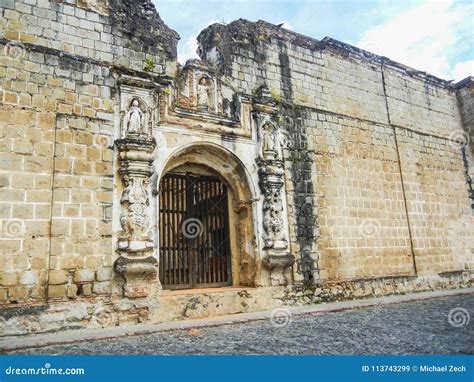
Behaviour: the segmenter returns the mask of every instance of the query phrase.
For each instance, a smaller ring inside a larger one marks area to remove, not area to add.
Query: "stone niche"
[[[219,78],[215,74],[211,69],[198,60],[189,60],[181,71],[177,83],[176,95],[173,103],[171,106],[173,112],[182,117],[199,119],[213,122],[224,125],[235,127],[239,127],[241,118],[241,97],[237,94]]]
[[[159,89],[155,83],[144,79],[139,79],[129,76],[122,76],[119,81],[120,91],[120,119],[121,123],[120,130],[122,139],[126,134],[128,121],[125,119],[129,118],[128,114],[133,106],[134,102],[138,103],[138,107],[144,118],[143,124],[143,128],[149,136],[151,136],[154,128],[159,121]]]

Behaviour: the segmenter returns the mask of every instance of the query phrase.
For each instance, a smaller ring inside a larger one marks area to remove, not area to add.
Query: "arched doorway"
[[[230,241],[227,186],[216,176],[195,172],[186,171],[185,165],[163,176],[160,186],[160,208],[159,213],[160,253],[159,276],[164,289],[180,289],[227,286],[232,284],[231,252]]]
[[[235,155],[222,147],[211,143],[199,143],[178,150],[168,158],[161,172],[158,189],[158,222],[159,276],[163,289],[182,289],[231,286],[255,286],[261,284],[257,279],[260,274],[256,236],[254,229],[255,189],[244,167]]]

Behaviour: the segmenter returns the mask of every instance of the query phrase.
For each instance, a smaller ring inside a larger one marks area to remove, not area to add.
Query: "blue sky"
[[[351,44],[445,79],[458,81],[469,75],[474,75],[474,1],[413,1],[409,0],[393,1],[388,0],[366,1],[262,0],[202,0],[153,0],[160,15],[167,25],[176,30],[182,36],[178,46],[178,54],[180,62],[197,57],[195,53],[197,46],[195,39],[200,30],[215,22],[223,22],[228,23],[239,18],[244,18],[254,21],[261,19],[277,24],[283,22],[288,29],[319,39],[328,36]]]

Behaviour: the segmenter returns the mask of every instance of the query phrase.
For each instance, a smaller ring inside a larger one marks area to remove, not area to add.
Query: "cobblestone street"
[[[188,330],[178,330],[106,340],[82,342],[18,351],[14,354],[71,355],[96,354],[172,354],[181,355],[204,354],[455,354],[474,354],[474,341],[473,320],[468,320],[474,313],[474,299],[472,294],[434,299],[320,314],[309,314],[292,317],[283,317],[278,320],[265,320]]]

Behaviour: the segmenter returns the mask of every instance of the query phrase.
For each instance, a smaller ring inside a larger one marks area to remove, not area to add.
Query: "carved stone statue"
[[[149,217],[147,211],[147,207],[149,203],[148,191],[147,190],[148,179],[143,177],[131,177],[125,174],[124,179],[125,187],[121,199],[121,203],[127,206],[127,210],[122,214],[120,219],[124,233],[133,239],[141,239],[146,236],[149,223]]]
[[[284,182],[284,171],[282,163],[270,162],[267,161],[266,164],[260,163],[261,167],[259,169],[260,186],[264,196],[263,203],[263,216],[264,242],[265,248],[273,248],[275,243],[282,243],[286,241],[283,234],[283,207],[282,190]]]
[[[282,160],[282,146],[284,143],[278,128],[271,123],[267,122],[268,123],[264,123],[259,132],[260,138],[260,158],[267,160]]]
[[[145,116],[144,112],[140,109],[138,100],[134,99],[130,108],[125,116],[124,121],[124,128],[125,134],[130,134],[147,135],[145,123]]]
[[[282,206],[281,192],[279,187],[271,187],[265,194],[263,206],[263,220],[264,230],[266,234],[265,245],[267,247],[272,247],[274,241],[282,240],[283,221],[282,217],[283,205]]]
[[[209,108],[210,104],[210,97],[211,93],[209,85],[207,79],[203,77],[199,81],[197,88],[197,101],[198,107],[203,108]]]

